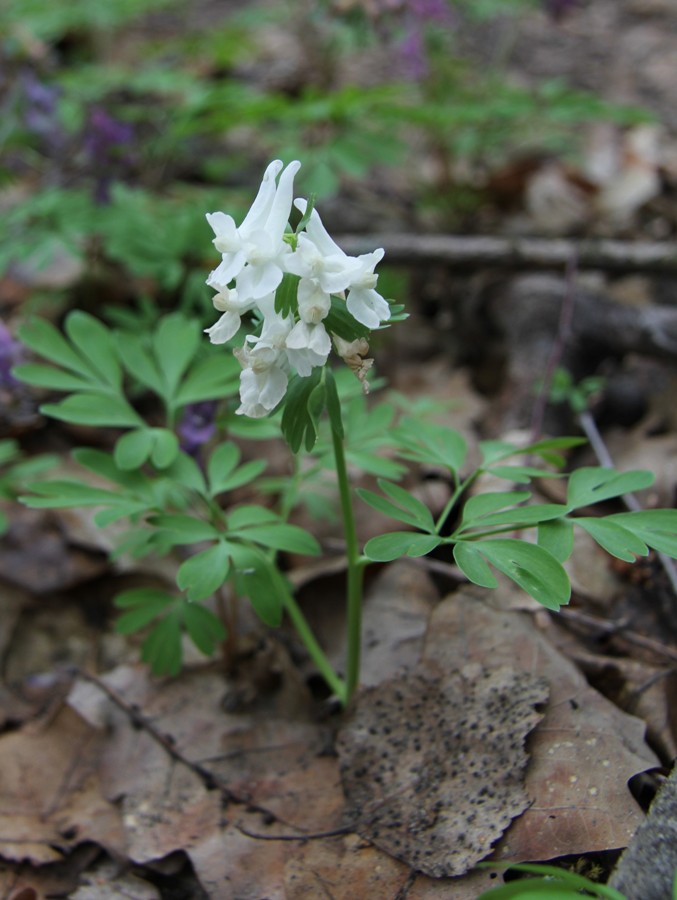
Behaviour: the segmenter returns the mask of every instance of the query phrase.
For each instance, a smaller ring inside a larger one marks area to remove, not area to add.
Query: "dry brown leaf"
[[[36,594],[40,594],[67,589],[103,573],[109,569],[109,563],[102,553],[88,552],[76,546],[69,545],[56,516],[43,510],[35,510],[15,505],[12,510],[9,529],[0,544],[0,576],[9,583]]]
[[[589,687],[581,673],[543,637],[529,614],[492,609],[483,591],[467,587],[447,599],[433,612],[424,657],[427,661],[451,668],[471,662],[496,666],[507,665],[544,676],[550,685],[550,697],[543,720],[529,738],[528,749],[531,756],[525,787],[532,804],[510,827],[496,849],[495,858],[513,861],[542,859],[625,846],[644,816],[625,786],[633,775],[659,764],[655,755],[644,742],[644,722],[626,714]]]
[[[47,726],[39,729],[26,728],[3,736],[0,742],[0,853],[5,859],[30,861],[38,864],[60,860],[65,852],[84,840],[94,841],[115,856],[125,855],[125,841],[118,810],[104,798],[97,770],[98,759],[104,735],[89,725],[70,708],[64,706]]]
[[[349,816],[356,831],[385,851],[432,877],[449,877],[464,874],[489,852],[512,819],[524,810],[529,802],[522,785],[527,761],[523,739],[541,717],[533,708],[547,699],[547,687],[541,678],[507,669],[488,671],[472,665],[467,672],[434,673],[421,670],[394,678],[358,695],[356,706],[339,734],[337,743]]]

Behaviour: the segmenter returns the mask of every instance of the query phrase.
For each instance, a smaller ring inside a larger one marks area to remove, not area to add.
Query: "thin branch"
[[[178,750],[172,737],[161,732],[149,721],[137,707],[126,702],[102,680],[96,676],[81,669],[75,669],[77,675],[97,688],[117,707],[127,716],[134,727],[145,732],[176,762],[186,767],[198,776],[207,790],[218,790],[226,801],[246,806],[250,811],[260,813],[269,820],[288,824],[268,808],[252,803],[248,798],[235,794],[220,777],[199,763],[189,759]]]
[[[496,268],[527,269],[562,269],[572,257],[576,257],[580,269],[599,269],[611,272],[677,273],[677,242],[646,242],[599,239],[571,239],[526,237],[466,236],[435,234],[398,234],[343,235],[336,238],[336,242],[349,254],[367,253],[376,246],[385,248],[388,263],[421,266],[437,263],[448,263],[457,269]]]

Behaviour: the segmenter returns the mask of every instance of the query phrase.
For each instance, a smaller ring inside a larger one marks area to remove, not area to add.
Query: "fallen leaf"
[[[349,820],[357,832],[385,851],[432,877],[448,877],[463,874],[486,855],[511,821],[529,805],[523,786],[527,757],[523,747],[525,737],[541,717],[533,708],[548,697],[543,679],[505,669],[491,671],[472,666],[464,672],[436,673],[433,668],[393,678],[361,693],[337,740]]]
[[[473,662],[495,666],[507,665],[545,677],[550,685],[550,696],[543,720],[529,737],[528,748],[531,758],[526,777],[526,791],[530,801],[529,808],[513,822],[495,850],[494,858],[513,861],[537,860],[626,846],[644,816],[627,789],[629,778],[660,763],[644,741],[645,723],[621,711],[588,685],[580,671],[541,635],[530,614],[494,609],[484,591],[466,587],[442,602],[432,616],[423,658],[448,669]]]
[[[123,856],[126,847],[118,810],[104,798],[97,770],[98,759],[105,735],[88,724],[70,708],[64,706],[46,727],[35,729],[25,726],[21,730],[4,735],[0,741],[0,854],[7,860],[28,860],[34,863],[45,863],[61,860],[63,854],[85,840],[96,842],[114,856]]]

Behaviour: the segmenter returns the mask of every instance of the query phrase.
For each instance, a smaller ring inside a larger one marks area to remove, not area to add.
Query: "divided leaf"
[[[492,539],[473,542],[471,550],[465,542],[458,542],[454,548],[454,556],[457,563],[471,581],[485,587],[497,587],[490,570],[482,565],[479,557],[483,557],[492,565],[516,583],[531,596],[544,606],[555,611],[569,602],[571,588],[567,574],[556,558],[541,546],[514,539]]]
[[[193,643],[204,655],[211,656],[215,651],[218,642],[224,640],[226,636],[226,631],[220,619],[210,610],[200,604],[183,600],[180,609],[185,629]]]
[[[583,467],[574,471],[569,478],[567,498],[567,503],[570,509],[591,505],[601,501],[619,496],[649,487],[655,480],[654,474],[646,470],[635,470],[621,473],[612,468],[598,467]]]
[[[650,547],[673,558],[677,558],[677,509],[657,509],[626,512],[605,517],[607,522],[616,523],[643,541]]]
[[[582,528],[604,549],[610,554],[622,560],[629,562],[635,562],[637,556],[647,556],[649,551],[647,546],[643,540],[635,534],[618,523],[604,518],[586,517],[577,517],[570,521]]]
[[[420,529],[430,534],[435,532],[435,523],[428,507],[404,489],[380,478],[377,485],[389,496],[384,497],[367,489],[357,489],[358,496],[374,509],[389,517]]]
[[[177,585],[186,592],[189,600],[194,601],[203,600],[217,591],[225,581],[229,573],[231,561],[231,547],[224,541],[220,541],[211,547],[192,556],[181,565],[177,573]]]
[[[440,536],[413,532],[391,532],[371,539],[365,544],[364,553],[369,559],[375,562],[390,562],[403,556],[418,557],[426,555],[442,543]]]

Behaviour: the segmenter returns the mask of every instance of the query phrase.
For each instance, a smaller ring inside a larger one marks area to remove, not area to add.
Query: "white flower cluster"
[[[324,366],[331,350],[332,336],[339,353],[357,371],[362,367],[362,375],[371,361],[361,359],[369,349],[364,339],[348,342],[329,334],[323,324],[331,308],[332,295],[344,298],[347,310],[357,322],[372,330],[390,318],[390,308],[386,300],[375,290],[378,277],[373,270],[385,253],[382,249],[356,257],[347,256],[328,235],[315,209],[311,212],[305,230],[292,240],[285,234],[292,207],[294,177],[301,164],[295,160],[283,170],[283,163],[277,159],[268,166],[253,204],[239,228],[231,217],[222,212],[207,214],[207,219],[215,234],[213,242],[222,255],[221,263],[209,276],[206,283],[217,291],[212,303],[222,314],[218,321],[206,330],[212,343],[226,343],[238,332],[243,315],[256,310],[262,320],[260,335],[247,335],[244,346],[234,352],[242,366],[239,413],[256,418],[265,416],[276,407],[285,395],[290,374],[308,377],[315,367]],[[283,316],[275,310],[275,296],[286,272],[299,277],[296,311]],[[296,199],[293,204],[304,215],[308,206],[304,199]]]

